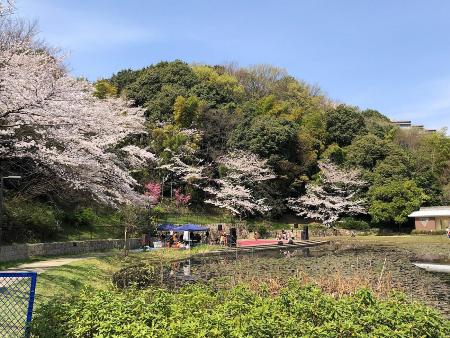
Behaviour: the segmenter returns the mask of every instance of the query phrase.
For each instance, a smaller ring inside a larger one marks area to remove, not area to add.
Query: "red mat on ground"
[[[237,241],[237,245],[240,247],[250,246],[261,245],[273,245],[278,243],[278,240],[274,240],[262,239],[254,240],[248,239],[250,240],[244,239],[246,240],[239,240]]]

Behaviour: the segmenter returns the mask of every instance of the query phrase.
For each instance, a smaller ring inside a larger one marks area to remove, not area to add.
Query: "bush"
[[[121,269],[113,274],[112,278],[112,282],[115,287],[122,289],[128,288],[130,287],[143,288],[147,287],[151,285],[159,285],[160,279],[161,281],[160,274],[161,270],[149,265],[142,264],[140,265],[131,266]]]
[[[259,234],[260,238],[265,238],[269,233],[267,226],[263,224],[261,224],[257,226],[256,231]]]
[[[3,240],[16,240],[20,241],[24,240],[29,241],[54,238],[57,236],[59,229],[59,224],[56,210],[51,206],[42,203],[24,200],[25,199],[17,198],[6,202],[5,206],[8,224],[17,233],[13,234],[8,232],[4,234],[6,238]],[[20,236],[26,238],[17,238],[20,232]]]
[[[89,228],[93,226],[97,222],[98,218],[95,212],[90,208],[83,208],[79,209],[75,212],[73,217],[74,225],[80,228]]]
[[[38,337],[201,337],[378,337],[448,337],[450,333],[450,322],[445,320],[438,312],[417,302],[409,302],[402,294],[394,294],[386,299],[378,299],[370,291],[363,289],[354,294],[335,298],[312,286],[303,287],[292,281],[287,288],[281,289],[278,294],[270,297],[267,287],[262,286],[258,291],[251,291],[249,287],[243,285],[230,289],[219,289],[197,284],[182,288],[177,293],[161,289],[131,290],[125,291],[83,291],[78,295],[66,300],[55,299],[39,308],[33,321],[32,333]]]
[[[341,228],[351,230],[369,230],[370,226],[368,222],[361,220],[357,220],[353,218],[345,218],[338,222],[338,226]]]

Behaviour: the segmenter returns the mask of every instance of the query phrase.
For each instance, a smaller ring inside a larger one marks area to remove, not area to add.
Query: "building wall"
[[[450,227],[450,217],[436,217],[436,230],[444,230]]]
[[[423,218],[417,217],[419,218],[415,218],[415,228],[416,230],[427,231],[436,230],[436,222],[434,217],[427,217]]]
[[[62,242],[27,244],[21,244],[6,246],[0,246],[0,262],[4,262],[18,260],[25,260],[37,256],[49,256],[62,255],[79,254],[89,252],[117,249],[123,248],[124,244],[124,240],[118,239],[111,239],[107,240],[92,240],[84,241]],[[129,241],[130,249],[133,249],[141,247],[141,239],[130,239]]]

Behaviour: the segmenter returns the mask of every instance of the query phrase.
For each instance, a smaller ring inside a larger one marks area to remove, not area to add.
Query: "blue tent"
[[[162,224],[157,227],[158,232],[159,231],[171,231],[175,229],[173,228],[177,227],[173,224]]]
[[[173,231],[179,232],[188,231],[208,231],[209,229],[210,228],[199,226],[201,225],[193,224],[185,224],[174,228]]]

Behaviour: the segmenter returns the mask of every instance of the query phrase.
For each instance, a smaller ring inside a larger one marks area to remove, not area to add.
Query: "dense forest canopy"
[[[0,18],[0,150],[2,175],[19,174],[25,178],[19,182],[5,182],[8,191],[7,210],[9,222],[42,224],[42,213],[35,219],[26,216],[42,209],[79,210],[80,206],[94,206],[98,209],[109,210],[131,203],[155,208],[166,197],[175,197],[177,207],[189,205],[194,210],[218,209],[241,217],[279,217],[289,212],[331,223],[345,216],[363,217],[378,225],[405,224],[408,214],[422,205],[440,205],[450,203],[450,141],[445,130],[432,132],[416,128],[400,129],[377,110],[364,110],[331,100],[318,88],[295,78],[285,70],[269,65],[239,67],[233,64],[217,65],[189,64],[180,60],[160,62],[138,70],[126,69],[93,83],[69,76],[61,53],[37,40],[35,26],[3,14]],[[50,222],[57,218],[56,214],[50,217]]]
[[[364,110],[348,105],[334,102],[323,94],[318,87],[309,85],[292,77],[285,70],[269,65],[259,65],[243,68],[232,65],[191,65],[179,60],[163,62],[138,70],[121,70],[108,79],[97,81],[95,85],[99,97],[117,96],[133,100],[135,105],[145,109],[147,118],[148,146],[164,165],[175,160],[201,169],[204,176],[186,181],[176,170],[172,172],[176,184],[196,195],[195,203],[201,205],[209,200],[208,192],[212,188],[204,188],[227,178],[227,170],[220,160],[237,150],[248,156],[256,155],[274,174],[273,179],[262,181],[235,182],[234,190],[238,186],[246,189],[246,197],[260,205],[265,204],[266,215],[279,216],[289,210],[297,211],[306,205],[298,197],[307,196],[308,186],[320,186],[325,176],[319,169],[330,164],[335,171],[352,172],[356,170],[365,182],[355,194],[350,193],[351,201],[363,202],[359,214],[368,213],[376,223],[405,223],[408,213],[422,205],[449,204],[450,141],[444,130],[431,133],[417,128],[400,129],[391,123],[389,118],[375,110]],[[341,179],[338,190],[331,195],[349,194]],[[157,169],[147,173],[155,180],[163,174]],[[260,214],[262,210],[250,209],[243,211],[244,215]],[[318,194],[317,200],[327,200],[326,196]],[[297,199],[302,205],[291,205]]]

